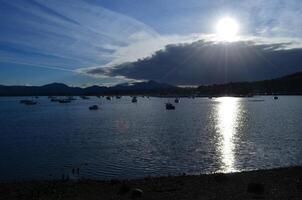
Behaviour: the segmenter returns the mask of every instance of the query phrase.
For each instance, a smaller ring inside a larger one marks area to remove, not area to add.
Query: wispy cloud
[[[59,65],[67,69],[74,70],[85,66],[89,67],[93,66],[102,65],[112,61],[115,56],[114,53],[118,49],[145,38],[156,37],[157,33],[147,26],[131,18],[98,6],[91,5],[82,1],[75,1],[67,0],[61,1],[57,0],[53,1],[33,0],[24,1],[20,0],[11,1],[5,0],[1,2],[1,9],[0,16],[2,20],[1,24],[0,41],[0,54],[2,58],[5,58],[5,62],[27,62],[37,66],[54,64]]]

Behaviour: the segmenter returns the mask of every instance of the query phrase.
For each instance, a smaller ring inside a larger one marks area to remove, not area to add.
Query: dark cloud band
[[[190,44],[174,45],[169,45],[163,50],[156,52],[153,56],[130,63],[126,63],[116,66],[109,70],[105,70],[101,68],[89,70],[88,74],[104,74],[110,76],[123,76],[130,79],[149,80],[154,80],[173,84],[188,85],[222,83],[236,81],[249,81],[267,79],[276,77],[288,74],[302,70],[302,49],[283,49],[288,43],[268,44],[258,44],[248,41],[241,41],[230,43],[219,43],[205,41],[201,40]]]

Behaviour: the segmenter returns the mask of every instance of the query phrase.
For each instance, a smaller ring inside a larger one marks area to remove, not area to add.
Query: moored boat
[[[60,99],[55,98],[51,98],[51,100],[49,101],[54,102],[59,102]]]
[[[29,105],[35,105],[38,103],[36,101],[30,100],[20,100],[21,105],[22,104]]]
[[[90,110],[98,110],[98,106],[96,105],[92,105],[94,106],[90,106],[89,109]]]
[[[70,103],[72,101],[68,99],[61,99],[57,101],[60,103]]]
[[[166,110],[175,110],[175,106],[171,103],[166,103],[165,107],[166,105]]]

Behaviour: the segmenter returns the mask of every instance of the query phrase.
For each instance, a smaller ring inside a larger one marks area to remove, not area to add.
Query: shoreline
[[[302,199],[302,166],[290,167],[239,172],[225,174],[221,173],[210,174],[192,175],[169,176],[163,177],[148,177],[141,179],[117,180],[89,180],[83,179],[75,181],[49,180],[38,181],[6,182],[0,183],[0,199],[83,199],[87,200],[94,199],[182,199],[280,199]]]

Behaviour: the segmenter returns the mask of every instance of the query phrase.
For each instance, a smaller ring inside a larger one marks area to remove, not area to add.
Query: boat
[[[30,100],[20,100],[19,102],[22,104],[24,104]]]
[[[26,105],[36,105],[38,103],[35,101],[29,101],[24,104]]]
[[[60,103],[70,103],[72,101],[68,99],[61,99],[57,101]]]
[[[121,96],[116,96],[116,99],[121,99]]]
[[[274,100],[278,100],[278,96],[274,96]]]
[[[166,103],[166,110],[175,110],[175,106],[171,103]]]
[[[176,103],[179,103],[180,100],[177,98],[173,101]]]
[[[132,103],[136,103],[137,101],[137,97],[133,97],[132,99]]]
[[[79,96],[83,99],[89,99],[89,97],[85,96]]]
[[[76,100],[77,100],[75,97],[71,96],[70,95],[67,99],[71,101]]]
[[[51,98],[51,100],[49,101],[54,102],[59,102],[60,99],[55,98]]]
[[[111,97],[109,96],[106,97],[107,100],[111,100]]]
[[[38,103],[36,101],[30,100],[20,100],[21,105],[22,104],[29,105],[35,105]]]
[[[90,106],[89,109],[90,110],[98,110],[98,106],[96,105],[92,105],[94,106]]]

